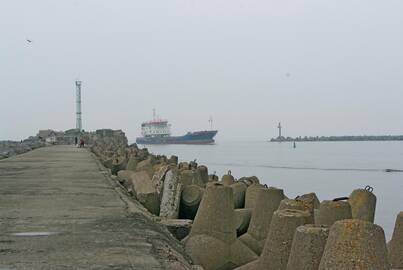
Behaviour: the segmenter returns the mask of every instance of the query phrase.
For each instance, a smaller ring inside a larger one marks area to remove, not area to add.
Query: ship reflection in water
[[[141,131],[142,137],[137,138],[136,141],[137,144],[215,144],[214,138],[218,131],[214,130],[189,132],[182,136],[171,136],[170,125],[167,120],[157,119],[154,111],[154,119],[150,121],[142,123],[141,127]]]

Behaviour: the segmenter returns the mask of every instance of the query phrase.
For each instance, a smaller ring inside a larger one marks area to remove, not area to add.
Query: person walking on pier
[[[83,148],[85,143],[84,144],[84,140],[82,137],[80,140],[80,146],[78,147]]]

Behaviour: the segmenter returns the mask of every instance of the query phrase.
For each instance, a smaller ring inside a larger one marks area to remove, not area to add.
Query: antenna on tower
[[[157,109],[153,108],[153,121],[157,120],[156,119],[156,110]]]
[[[208,121],[210,125],[210,130],[213,130],[213,119],[211,115]]]

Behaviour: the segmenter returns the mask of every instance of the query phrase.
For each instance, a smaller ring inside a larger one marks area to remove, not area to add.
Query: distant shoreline
[[[388,135],[372,136],[368,136],[365,135],[361,136],[326,136],[306,137],[308,136],[302,137],[294,137],[296,138],[288,137],[279,137],[270,139],[269,142],[328,142],[351,141],[403,141],[403,135]]]

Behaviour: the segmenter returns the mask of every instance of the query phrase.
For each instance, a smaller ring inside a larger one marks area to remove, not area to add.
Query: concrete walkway
[[[127,206],[103,170],[89,151],[69,146],[55,146],[38,149],[25,154],[0,161],[0,269],[144,269],[188,269],[187,262],[182,261],[181,248],[163,228],[148,219],[140,213],[129,213]]]

